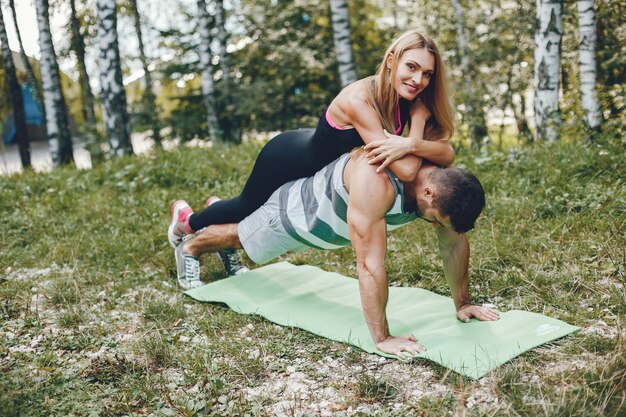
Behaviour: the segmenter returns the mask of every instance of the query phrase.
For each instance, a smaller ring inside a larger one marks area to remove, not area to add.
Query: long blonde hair
[[[454,118],[447,83],[446,69],[438,49],[433,39],[414,30],[410,30],[401,35],[393,41],[386,51],[382,61],[379,65],[376,74],[370,78],[366,92],[368,102],[374,109],[380,118],[382,126],[389,132],[395,132],[396,110],[399,96],[392,84],[395,76],[400,58],[405,51],[413,49],[425,49],[432,54],[435,60],[434,75],[426,88],[418,95],[432,113],[432,115],[425,127],[424,140],[433,140],[451,137],[454,130]],[[386,62],[391,53],[394,58],[390,71],[387,71]]]

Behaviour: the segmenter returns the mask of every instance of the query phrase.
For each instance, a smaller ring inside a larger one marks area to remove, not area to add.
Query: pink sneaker
[[[206,208],[215,203],[216,202],[222,200],[218,197],[216,196],[212,196],[208,198],[206,202],[205,207]]]
[[[188,234],[194,233],[193,232],[188,223],[189,217],[194,213],[191,207],[183,200],[178,200],[173,203],[171,210],[171,221],[168,230],[168,240],[171,246],[175,248],[182,242],[182,238]]]

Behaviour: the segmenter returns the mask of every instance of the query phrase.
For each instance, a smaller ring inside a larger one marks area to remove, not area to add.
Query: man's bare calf
[[[207,227],[203,231],[184,243],[184,252],[190,255],[197,257],[208,252],[215,252],[219,250],[230,249],[238,249],[242,248],[238,234],[237,223],[232,224],[212,225]]]

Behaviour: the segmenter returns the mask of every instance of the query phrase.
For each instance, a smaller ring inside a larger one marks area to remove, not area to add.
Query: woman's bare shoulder
[[[350,113],[356,110],[360,110],[365,106],[369,106],[367,90],[370,77],[356,81],[344,88],[336,98],[334,102],[341,110]]]

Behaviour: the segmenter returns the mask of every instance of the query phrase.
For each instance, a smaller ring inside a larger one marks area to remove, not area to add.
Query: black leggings
[[[189,219],[189,226],[196,231],[213,224],[219,224],[238,223],[264,204],[274,191],[287,182],[300,178],[311,176],[337,156],[331,155],[320,156],[315,150],[312,139],[315,129],[301,129],[282,133],[270,140],[261,150],[257,158],[252,171],[240,195],[229,200],[218,201],[202,211],[192,215]]]

